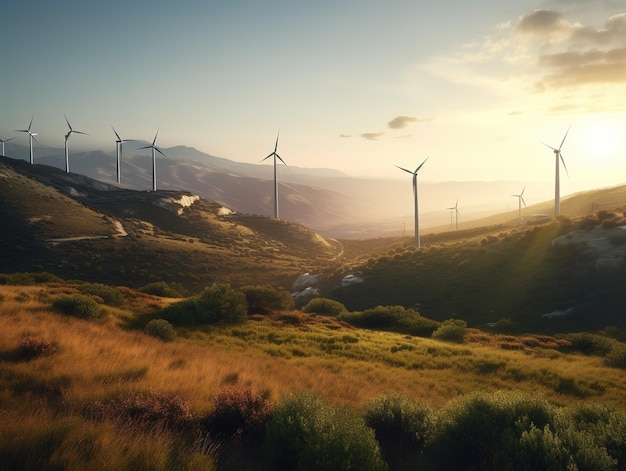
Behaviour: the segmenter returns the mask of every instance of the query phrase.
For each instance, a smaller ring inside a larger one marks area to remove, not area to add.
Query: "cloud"
[[[419,122],[426,122],[431,121],[431,119],[425,118],[420,118],[405,116],[398,116],[388,122],[388,127],[392,129],[400,129],[404,128],[408,126],[412,123]]]
[[[379,132],[374,132],[376,133],[369,132],[371,133],[364,133],[360,136],[367,140],[377,140],[385,133]]]
[[[350,138],[351,136],[352,135],[344,134],[340,134],[339,137],[342,138]]]
[[[571,30],[571,24],[564,20],[559,12],[545,9],[539,9],[522,16],[517,26],[516,31],[523,34],[534,36],[548,36],[552,35],[556,32],[567,32]]]

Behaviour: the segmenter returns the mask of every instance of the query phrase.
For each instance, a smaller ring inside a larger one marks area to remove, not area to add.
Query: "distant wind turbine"
[[[64,115],[67,124],[69,129],[66,135],[65,136],[65,164],[66,172],[69,173],[69,160],[68,143],[69,137],[70,137],[72,133],[87,135],[88,134],[80,131],[78,131],[74,130],[71,125],[67,117],[67,116]]]
[[[460,214],[459,210],[458,209],[458,197],[457,199],[454,206],[452,207],[447,208],[450,212],[451,210],[451,218],[452,220],[452,216],[454,211],[456,218],[455,230],[458,231],[458,218]]]
[[[16,138],[12,137],[12,138],[6,139],[0,139],[0,141],[2,144],[2,156],[5,156],[5,143]]]
[[[278,132],[274,150],[274,151],[264,158],[261,162],[273,156],[274,178],[274,218],[279,218],[278,190],[277,171],[277,159],[281,161],[286,167],[287,165],[277,152],[277,148],[279,139],[279,134]]]
[[[156,141],[158,133],[158,129],[151,145],[138,148],[141,149],[152,149],[152,169],[153,179],[152,177],[153,183],[153,191],[157,191],[156,167],[156,156],[155,151],[159,153],[165,157],[165,155],[156,145]]]
[[[543,142],[543,144],[552,149],[555,155],[555,163],[556,161],[555,170],[555,208],[554,212],[556,217],[560,215],[560,179],[559,175],[560,165],[559,160],[561,161],[566,172],[568,175],[568,172],[561,151],[564,142],[569,132],[571,125],[567,130],[563,139],[559,147],[555,148]]]
[[[417,180],[417,176],[418,172],[424,164],[428,159],[427,157],[417,168],[413,171],[400,167],[396,165],[397,168],[412,175],[412,182],[414,201],[414,221],[415,229],[414,227],[415,246],[419,248],[421,244],[420,243],[419,223],[418,202]]]
[[[17,132],[21,132],[28,133],[29,135],[30,158],[30,164],[34,164],[33,153],[33,148],[32,141],[38,142],[34,136],[38,135],[37,134],[32,132],[31,130],[33,119],[31,116],[31,120],[27,129],[19,130],[14,130]]]
[[[520,224],[522,220],[522,202],[525,208],[527,206],[524,200],[523,195],[525,190],[525,186],[520,194],[515,194],[511,196],[518,198],[518,216]]]
[[[119,135],[113,126],[111,126],[117,138],[116,143],[116,165],[117,183],[119,184],[121,180],[121,168],[122,146],[123,142],[127,142],[134,141],[131,139],[121,139]]]

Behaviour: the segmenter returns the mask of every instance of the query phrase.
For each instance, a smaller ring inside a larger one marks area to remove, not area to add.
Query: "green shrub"
[[[86,283],[78,286],[78,290],[86,294],[98,296],[103,300],[105,304],[112,306],[123,306],[125,303],[125,299],[122,293],[114,287],[99,283]]]
[[[172,325],[167,320],[161,319],[153,319],[147,323],[145,327],[145,331],[148,335],[159,338],[164,341],[168,342],[176,339],[177,335],[176,331]]]
[[[402,306],[379,306],[373,308],[367,309],[361,312],[345,312],[338,316],[338,320],[344,321],[358,327],[373,329],[391,330],[411,335],[429,337],[439,327],[440,323],[436,321],[423,317],[415,309],[407,309]]]
[[[277,289],[270,286],[245,286],[239,290],[245,294],[248,306],[248,314],[266,314],[273,311],[290,310],[294,308],[294,299],[288,291],[281,289]]]
[[[531,424],[542,430],[546,425],[554,426],[554,410],[543,400],[526,394],[511,392],[497,392],[492,394],[480,393],[464,396],[450,402],[438,413],[436,430],[428,450],[431,460],[438,465],[436,469],[484,469],[493,470],[506,469],[512,461],[510,457],[517,448],[522,432],[529,429]]]
[[[264,446],[270,469],[309,471],[340,470],[385,470],[387,467],[381,456],[373,431],[364,424],[363,420],[336,406],[330,405],[318,398],[307,394],[295,393],[280,400],[271,419],[267,425]]]
[[[246,322],[248,309],[245,295],[241,292],[233,290],[228,284],[216,283],[206,288],[198,295],[170,305],[163,309],[161,314],[163,318],[175,325],[209,324],[222,323],[232,324]]]
[[[435,339],[448,342],[463,343],[467,325],[465,321],[461,320],[450,319],[443,322],[432,334],[432,338]]]
[[[586,354],[587,355],[593,355],[604,356],[612,350],[614,341],[611,339],[604,336],[587,332],[582,332],[578,333],[571,333],[564,336],[565,339],[569,341],[571,345],[568,349]]]
[[[81,318],[95,318],[102,317],[105,313],[104,309],[92,297],[78,294],[71,294],[62,296],[54,300],[52,304],[53,309],[70,316]]]
[[[270,401],[261,395],[255,394],[249,389],[238,390],[234,389],[227,389],[217,394],[214,399],[214,410],[199,423],[213,438],[228,439],[235,438],[245,440],[247,443],[257,445],[261,443],[267,421],[271,418],[274,406]]]
[[[302,308],[302,312],[309,313],[319,314],[320,315],[337,316],[347,311],[344,305],[337,301],[327,298],[314,298],[309,302]]]
[[[611,351],[605,356],[604,362],[607,366],[615,368],[626,369],[626,344],[620,343],[616,343],[613,347]]]
[[[179,298],[185,296],[185,290],[183,286],[176,282],[168,283],[164,281],[159,281],[157,282],[150,283],[138,289],[138,291],[149,294],[161,297]]]
[[[19,272],[21,273],[4,274],[0,274],[0,284],[21,286],[32,285],[39,283],[54,282],[64,281],[55,275],[47,272]]]
[[[417,462],[424,450],[426,444],[434,430],[434,412],[428,405],[418,403],[405,397],[394,394],[384,394],[371,400],[367,405],[365,411],[365,421],[368,427],[373,428],[377,440],[380,446],[383,456],[392,469],[412,469],[417,468]]]

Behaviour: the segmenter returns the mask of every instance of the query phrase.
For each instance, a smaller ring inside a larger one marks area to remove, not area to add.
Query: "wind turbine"
[[[1,139],[0,138],[0,142],[2,143],[2,156],[5,156],[5,143],[13,139],[15,139],[13,136],[12,138],[6,139],[5,140]]]
[[[561,151],[562,146],[569,132],[571,125],[567,130],[563,139],[559,147],[555,148],[543,142],[543,144],[552,149],[555,155],[555,163],[556,161],[555,170],[555,217],[560,216],[560,179],[559,174],[560,166],[559,159],[563,163],[563,167],[568,175],[568,173]]]
[[[523,198],[524,190],[525,192],[525,187],[524,187],[520,194],[515,194],[511,196],[519,198],[518,199],[518,215],[519,221],[521,224],[522,218],[522,212],[521,214],[522,208],[522,202],[524,205],[524,207],[528,207],[527,206]]]
[[[120,184],[121,178],[121,167],[122,147],[122,143],[125,142],[134,141],[131,139],[127,139],[125,140],[121,139],[119,135],[113,126],[111,126],[117,138],[116,143],[116,148],[117,160],[116,158],[117,166],[116,170],[117,176],[117,183]]]
[[[71,125],[66,115],[64,115],[65,117],[66,122],[68,126],[69,130],[65,136],[65,164],[66,172],[69,173],[69,162],[68,143],[69,137],[70,137],[72,133],[87,135],[88,134],[80,131],[78,131],[74,130]]]
[[[277,169],[277,159],[279,159],[286,167],[287,165],[277,152],[277,149],[279,137],[279,133],[278,132],[274,150],[274,151],[264,158],[261,162],[273,156],[274,178],[274,218],[279,218],[278,192]]]
[[[17,132],[21,132],[28,133],[29,135],[30,158],[30,163],[32,164],[34,163],[33,154],[33,148],[32,143],[33,139],[37,142],[38,142],[34,136],[38,135],[37,134],[32,132],[31,130],[33,119],[31,116],[31,120],[27,129],[19,130],[14,130]]]
[[[165,157],[165,155],[156,145],[156,141],[158,133],[158,129],[151,145],[138,148],[141,149],[148,149],[148,148],[152,149],[152,169],[153,179],[152,177],[153,183],[153,191],[157,191],[156,168],[156,156],[155,151],[159,153]]]
[[[446,208],[450,211],[451,211],[451,220],[452,218],[452,211],[454,211],[456,218],[455,230],[458,231],[458,218],[460,214],[460,213],[458,209],[458,197],[455,204],[453,207]]]
[[[414,230],[415,242],[415,246],[419,248],[420,246],[419,222],[418,205],[417,177],[418,172],[424,164],[428,159],[427,157],[417,168],[413,171],[400,167],[396,165],[397,168],[412,175],[412,182],[414,201],[414,222],[415,226]]]

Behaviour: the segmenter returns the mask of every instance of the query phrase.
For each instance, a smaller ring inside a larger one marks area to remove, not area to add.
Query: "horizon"
[[[280,130],[279,153],[291,167],[336,169],[353,176],[396,178],[394,165],[410,168],[429,157],[420,177],[435,180],[501,180],[554,179],[554,155],[541,142],[556,147],[571,124],[563,152],[570,178],[562,178],[563,193],[622,183],[626,170],[626,112],[626,61],[621,53],[626,47],[626,40],[620,32],[626,23],[626,2],[558,0],[504,1],[495,6],[485,0],[426,5],[398,0],[385,6],[371,0],[303,5],[274,0],[262,5],[247,1],[224,5],[191,0],[175,8],[165,1],[122,3],[124,14],[119,16],[115,1],[102,6],[69,0],[61,6],[40,1],[4,6],[0,42],[3,64],[0,87],[7,92],[0,121],[0,138],[27,142],[12,130],[25,128],[32,117],[37,139],[44,145],[61,146],[67,129],[64,113],[74,128],[90,135],[71,138],[71,149],[114,149],[113,125],[123,139],[138,139],[151,142],[158,128],[158,146],[167,148],[182,143],[206,153],[242,163],[257,163],[273,149],[276,133]]]

